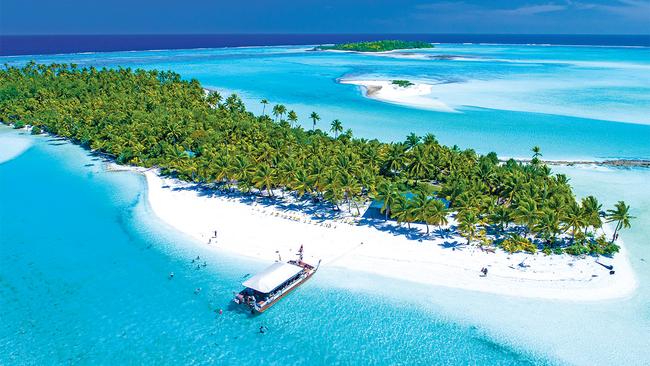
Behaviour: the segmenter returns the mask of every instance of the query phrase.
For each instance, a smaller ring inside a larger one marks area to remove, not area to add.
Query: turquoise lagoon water
[[[607,206],[622,198],[633,205],[634,228],[622,234],[640,285],[630,298],[600,302],[582,303],[521,299],[442,288],[423,288],[387,279],[327,270],[320,272],[318,278],[272,312],[256,318],[226,311],[220,318],[212,311],[225,305],[241,276],[264,265],[222,255],[205,253],[155,219],[142,201],[143,187],[139,177],[124,173],[106,173],[79,149],[38,138],[25,137],[36,143],[28,151],[0,166],[2,190],[2,261],[0,265],[3,318],[1,353],[5,363],[113,362],[138,360],[187,363],[232,362],[248,353],[255,359],[268,355],[269,363],[352,363],[479,364],[559,363],[578,364],[650,364],[650,263],[650,170],[561,167],[554,170],[568,174],[578,195],[596,194]],[[507,156],[526,157],[532,145],[540,145],[547,159],[650,158],[650,49],[640,48],[512,46],[488,45],[439,45],[435,50],[388,56],[308,52],[309,47],[271,47],[107,53],[0,58],[4,63],[21,64],[32,58],[40,62],[73,62],[84,65],[171,69],[220,91],[240,93],[253,111],[261,112],[261,97],[297,111],[304,126],[312,126],[306,117],[313,109],[322,116],[321,128],[337,117],[358,136],[397,141],[412,131],[421,134],[432,132],[443,142]],[[357,87],[336,83],[341,78],[399,78],[434,83],[434,97],[456,109],[456,114],[418,109],[366,99]],[[200,254],[210,265],[204,270],[193,270],[188,261]],[[262,323],[272,330],[262,337],[255,332]],[[165,279],[171,270],[178,274],[173,281]],[[195,287],[204,288],[200,296],[192,295]]]
[[[0,190],[2,197],[0,211],[0,364],[239,364],[248,362],[267,364],[468,364],[548,364],[550,360],[522,349],[503,345],[485,330],[472,324],[452,322],[444,316],[411,304],[367,294],[360,296],[351,291],[327,285],[347,283],[344,273],[321,271],[314,280],[267,313],[255,317],[228,307],[232,292],[238,289],[243,275],[261,268],[263,263],[249,262],[220,253],[207,252],[187,238],[170,230],[147,210],[143,177],[130,173],[105,171],[100,160],[87,155],[82,149],[51,138],[22,136],[1,126],[0,131],[0,149],[7,148],[19,138],[33,142],[32,146],[17,157],[0,165]],[[199,270],[190,261],[198,255],[208,266]],[[372,280],[359,276],[353,283],[364,284]],[[268,328],[267,334],[258,334],[261,324]],[[171,281],[167,277],[171,271],[176,273]]]
[[[42,62],[73,62],[83,65],[175,70],[187,78],[197,78],[207,87],[227,92],[236,92],[244,98],[252,111],[261,112],[260,100],[265,97],[272,103],[281,103],[297,112],[303,125],[311,129],[310,112],[317,111],[322,117],[319,127],[329,130],[329,121],[338,118],[358,136],[391,140],[402,139],[410,132],[421,134],[433,132],[443,143],[473,148],[480,152],[495,151],[505,156],[528,157],[531,146],[540,145],[547,158],[566,159],[644,158],[650,155],[650,48],[562,47],[478,45],[438,45],[436,49],[405,55],[382,56],[308,51],[311,47],[270,47],[75,54],[70,55],[3,57],[0,61],[20,65],[32,59]],[[434,97],[456,109],[459,113],[445,113],[410,108],[362,98],[358,87],[336,83],[340,78],[400,78],[436,83]],[[415,59],[442,56],[458,59]]]

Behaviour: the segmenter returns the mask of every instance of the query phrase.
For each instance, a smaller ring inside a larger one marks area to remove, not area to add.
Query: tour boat
[[[315,266],[309,264],[303,261],[302,250],[301,246],[298,259],[285,262],[277,261],[259,273],[251,277],[241,284],[246,288],[234,296],[233,302],[245,306],[250,309],[251,313],[262,313],[273,305],[286,295],[305,282],[315,274],[319,267],[321,261]]]

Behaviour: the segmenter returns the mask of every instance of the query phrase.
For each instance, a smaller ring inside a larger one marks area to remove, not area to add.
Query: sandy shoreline
[[[445,238],[435,235],[421,241],[409,238],[395,230],[395,224],[378,223],[374,226],[360,224],[351,219],[325,220],[294,210],[283,210],[280,206],[267,204],[261,197],[238,197],[199,192],[194,185],[167,178],[160,178],[155,171],[137,169],[146,176],[149,205],[157,216],[172,227],[191,236],[201,245],[243,256],[270,262],[275,261],[280,254],[284,260],[293,256],[300,245],[304,245],[307,260],[315,263],[321,258],[323,269],[332,266],[351,270],[350,274],[360,271],[426,285],[441,286],[513,296],[578,301],[591,301],[625,297],[633,293],[637,284],[624,247],[613,259],[601,258],[601,262],[613,265],[617,273],[612,276],[591,257],[581,259],[566,255],[557,256],[533,255],[521,253],[509,254],[501,251],[486,253],[475,247],[458,247],[454,249],[442,243],[463,242],[459,237]],[[484,266],[490,270],[487,278],[479,277],[479,271]],[[517,265],[524,260],[529,267],[523,268]]]
[[[455,109],[441,101],[427,96],[431,94],[433,85],[414,82],[412,86],[402,87],[392,84],[392,80],[353,80],[343,79],[339,81],[342,84],[349,84],[356,85],[362,88],[366,97],[377,100],[420,108],[444,112],[457,112]]]

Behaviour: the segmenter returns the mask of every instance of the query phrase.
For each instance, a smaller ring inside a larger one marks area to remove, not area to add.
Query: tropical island
[[[419,41],[386,40],[377,41],[359,42],[317,46],[314,50],[331,50],[344,51],[367,52],[384,52],[403,49],[418,49],[435,48],[431,43]]]
[[[321,117],[315,112],[311,113],[312,130],[306,130],[296,124],[298,120],[296,113],[279,104],[272,108],[273,119],[266,114],[266,99],[262,115],[257,116],[247,110],[239,97],[233,94],[224,100],[218,92],[206,92],[196,80],[184,81],[177,73],[144,70],[79,68],[75,65],[39,65],[31,63],[22,68],[6,67],[0,72],[0,120],[15,127],[32,126],[32,133],[46,132],[66,138],[89,149],[109,155],[121,164],[160,168],[162,174],[193,182],[212,185],[273,198],[278,194],[327,203],[332,210],[359,216],[373,198],[381,203],[382,214],[408,226],[416,222],[435,227],[446,225],[453,217],[459,233],[468,243],[486,247],[499,247],[509,252],[542,250],[545,254],[612,255],[620,249],[615,242],[618,230],[630,227],[629,206],[622,201],[605,213],[597,199],[591,196],[576,201],[566,176],[552,173],[551,169],[540,161],[540,149],[535,147],[529,164],[511,160],[501,163],[495,153],[480,155],[474,151],[440,145],[433,134],[422,136],[411,134],[402,142],[389,143],[357,138],[336,119],[330,124],[331,135],[316,127]],[[617,223],[611,238],[596,234],[605,221]]]

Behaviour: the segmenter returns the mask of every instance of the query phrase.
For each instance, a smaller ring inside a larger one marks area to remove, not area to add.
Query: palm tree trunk
[[[612,237],[612,241],[610,242],[614,243],[617,233],[618,230],[620,230],[621,222],[619,221],[616,226]]]

